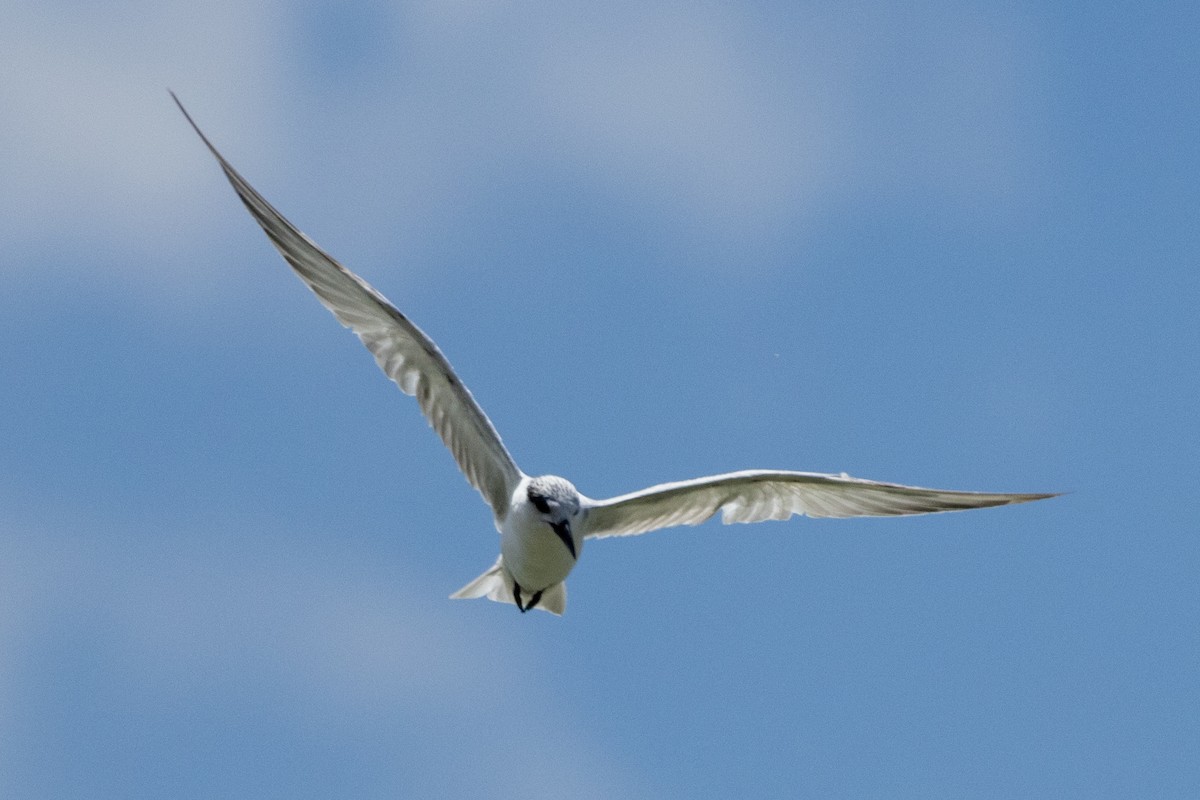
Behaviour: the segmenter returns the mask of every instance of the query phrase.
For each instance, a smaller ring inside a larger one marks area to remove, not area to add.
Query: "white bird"
[[[929,489],[827,474],[763,470],[740,471],[655,486],[602,501],[583,496],[567,479],[551,475],[531,477],[518,468],[489,420],[433,341],[369,284],[334,260],[272,207],[217,151],[172,92],[173,99],[219,164],[242,201],[282,256],[336,318],[359,337],[387,376],[406,394],[415,396],[427,420],[451,452],[462,472],[491,508],[500,537],[500,556],[492,567],[450,597],[481,598],[515,604],[522,613],[536,607],[560,616],[567,605],[565,580],[576,564],[586,539],[638,534],[666,527],[700,524],[720,512],[724,523],[787,519],[793,515],[836,517],[912,515],[1021,503],[1056,496],[1052,494],[983,493]]]

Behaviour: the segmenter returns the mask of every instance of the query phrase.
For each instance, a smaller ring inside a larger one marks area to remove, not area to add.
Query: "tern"
[[[456,599],[482,598],[515,605],[523,613],[536,608],[561,616],[566,608],[566,579],[578,561],[586,539],[639,534],[667,527],[700,524],[720,513],[725,524],[787,519],[796,514],[812,517],[854,517],[912,515],[1015,504],[1057,496],[1049,493],[987,493],[930,489],[829,474],[791,471],[745,470],[658,485],[601,501],[582,495],[568,480],[554,475],[528,476],[517,466],[490,421],[435,343],[377,290],[332,258],[270,205],[219,153],[172,91],[172,98],[213,156],[247,209],[285,260],[339,322],[357,335],[382,370],[404,393],[415,397],[428,422],[451,452],[461,471],[490,507],[500,536],[500,556],[487,571],[450,596]]]

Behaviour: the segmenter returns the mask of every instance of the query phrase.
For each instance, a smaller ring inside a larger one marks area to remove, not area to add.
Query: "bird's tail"
[[[450,596],[453,599],[474,599],[483,597],[496,602],[516,604],[514,593],[515,584],[512,577],[503,566],[502,555],[492,567]],[[560,616],[565,612],[566,600],[566,590],[565,583],[560,583],[544,590],[541,598],[535,607]]]

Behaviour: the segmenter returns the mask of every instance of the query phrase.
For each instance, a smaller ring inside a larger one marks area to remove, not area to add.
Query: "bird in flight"
[[[450,596],[457,599],[484,598],[514,605],[523,613],[535,607],[561,616],[566,606],[566,581],[588,539],[639,534],[667,527],[700,524],[720,512],[724,523],[787,519],[792,516],[841,517],[914,515],[1022,503],[1055,496],[1043,493],[986,493],[929,489],[835,475],[793,471],[747,470],[658,485],[601,501],[582,495],[567,479],[552,475],[530,477],[517,466],[494,427],[434,342],[373,287],[332,258],[270,205],[219,153],[172,91],[172,98],[218,163],[241,200],[285,260],[336,318],[358,336],[386,375],[417,402],[431,426],[451,452],[462,472],[491,508],[500,538],[500,556],[487,571]]]

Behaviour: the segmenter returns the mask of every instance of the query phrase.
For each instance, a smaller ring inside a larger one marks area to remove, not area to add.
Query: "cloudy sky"
[[[0,239],[0,795],[8,797],[831,797],[1195,796],[1200,790],[1197,468],[1200,355],[1199,14],[1190,4],[814,4],[800,3],[214,2],[0,3]],[[587,546],[562,619],[446,596],[492,563],[498,542],[488,513],[415,409],[283,265],[167,96],[170,87],[245,177],[313,238],[378,287],[439,342],[527,472],[565,474],[592,497],[733,468],[792,468],[959,489],[1071,492],[1034,506],[896,520],[811,520],[681,529]]]

